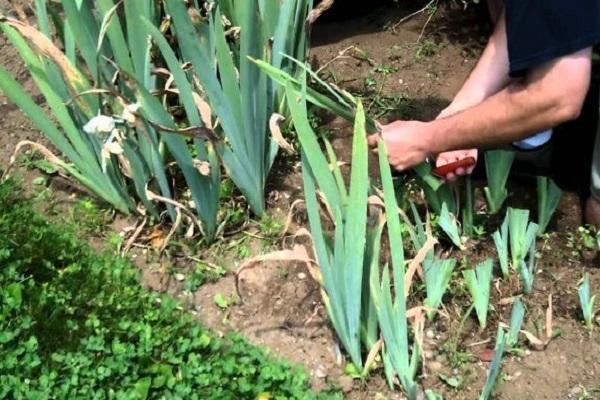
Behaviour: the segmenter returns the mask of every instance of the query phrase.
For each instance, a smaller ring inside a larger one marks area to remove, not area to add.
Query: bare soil
[[[472,8],[464,11],[453,3],[443,5],[432,17],[424,12],[394,29],[384,29],[422,6],[423,1],[409,4],[388,4],[355,17],[333,18],[318,24],[313,33],[312,63],[315,68],[325,67],[330,79],[353,93],[386,96],[402,95],[403,100],[381,119],[405,118],[431,119],[449,102],[476,62],[489,28]],[[341,385],[348,399],[402,399],[401,394],[389,391],[379,370],[366,381],[353,381],[344,375],[341,356],[321,301],[320,289],[304,265],[292,263],[267,263],[244,273],[240,279],[241,298],[237,298],[234,274],[229,274],[215,283],[205,284],[192,294],[183,291],[184,284],[175,273],[191,268],[192,264],[184,255],[174,251],[171,259],[159,258],[145,250],[133,252],[145,285],[155,290],[174,294],[205,325],[222,332],[238,331],[254,343],[265,346],[276,355],[306,366],[315,388],[321,389],[332,383]],[[565,194],[548,239],[543,243],[533,295],[526,298],[527,308],[526,329],[542,338],[549,293],[553,295],[553,329],[561,334],[542,351],[526,348],[522,355],[506,355],[503,374],[496,391],[498,400],[600,398],[593,389],[600,388],[600,340],[597,332],[589,333],[582,328],[576,286],[584,273],[589,271],[594,289],[600,290],[600,273],[597,254],[575,254],[566,244],[581,222],[579,199],[573,194]],[[477,399],[483,384],[489,364],[482,355],[494,345],[496,323],[509,321],[510,305],[494,307],[489,318],[488,329],[480,333],[475,319],[469,319],[460,335],[460,350],[471,355],[470,360],[458,368],[452,366],[441,346],[457,333],[459,322],[469,299],[455,280],[446,307],[447,318],[441,317],[427,327],[425,360],[420,379],[424,387],[435,389],[449,399]],[[5,168],[16,144],[22,140],[45,141],[22,114],[0,93],[0,171]],[[302,197],[301,180],[297,166],[282,162],[275,172],[269,187],[270,210],[281,218],[286,215],[293,201]],[[219,249],[197,251],[193,256],[224,265],[232,272],[240,261],[235,255],[242,243],[254,254],[268,250],[257,237],[242,241],[239,236],[226,238]],[[13,49],[0,37],[0,61],[32,94],[36,94],[31,81]],[[334,145],[342,161],[349,161],[349,126],[338,119],[326,119],[322,122],[332,133]],[[58,201],[67,209],[73,198],[82,195],[58,177],[48,181]],[[494,254],[493,246],[487,238],[469,248],[468,252],[451,256],[467,259],[471,264]],[[508,204],[535,204],[534,186],[514,185]],[[494,304],[519,292],[518,281],[498,282],[493,292]],[[440,375],[461,377],[465,381],[457,391],[440,380]],[[214,297],[219,294],[234,303],[224,310],[215,305]],[[118,232],[133,221],[117,217],[111,228]],[[19,168],[18,172],[29,184],[39,173]],[[355,50],[341,54],[349,56],[330,61],[352,45]],[[295,223],[304,224],[305,218],[300,211]],[[289,240],[274,247],[291,247]],[[369,85],[365,77],[372,77],[377,84]],[[493,230],[497,221],[492,221],[487,228]],[[385,85],[378,87],[385,75]],[[590,397],[582,397],[587,389]]]

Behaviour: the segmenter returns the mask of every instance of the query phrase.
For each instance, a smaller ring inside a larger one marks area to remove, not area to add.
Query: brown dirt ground
[[[341,383],[349,399],[403,398],[400,394],[389,391],[378,371],[366,382],[350,381],[343,375],[339,352],[320,299],[319,288],[303,265],[290,263],[272,263],[260,266],[244,274],[241,281],[242,299],[224,311],[215,306],[213,299],[216,294],[234,298],[236,293],[234,277],[230,274],[215,283],[205,285],[193,294],[182,292],[183,283],[176,279],[174,272],[189,270],[191,264],[182,254],[174,251],[172,259],[160,259],[145,250],[134,253],[136,264],[140,267],[143,281],[148,287],[180,297],[184,305],[206,325],[221,332],[234,330],[243,333],[253,342],[268,347],[274,354],[305,365],[311,375],[315,388],[325,388],[329,382]],[[320,23],[314,30],[312,56],[314,66],[323,66],[350,45],[360,49],[359,57],[343,58],[329,64],[329,78],[353,92],[365,92],[365,76],[372,76],[380,83],[383,74],[372,71],[379,66],[390,65],[393,71],[387,78],[382,95],[402,94],[406,100],[387,117],[433,118],[451,99],[475,63],[486,33],[472,10],[464,12],[456,6],[443,8],[431,18],[418,45],[428,15],[420,15],[399,26],[396,31],[382,29],[420,6],[421,2],[409,6],[391,6],[377,9],[355,18]],[[585,271],[590,272],[593,288],[600,288],[600,275],[597,258],[576,256],[565,246],[569,234],[574,232],[581,222],[579,203],[575,195],[568,194],[562,200],[552,233],[542,247],[534,294],[526,299],[528,310],[525,328],[541,336],[536,326],[543,326],[548,294],[554,297],[554,329],[562,334],[543,351],[528,350],[521,356],[506,355],[501,381],[496,390],[498,399],[579,399],[587,391],[600,387],[600,341],[597,332],[589,334],[581,328],[576,286]],[[488,363],[479,361],[479,355],[493,343],[497,322],[508,321],[511,306],[497,306],[490,314],[487,331],[479,332],[474,319],[469,319],[461,335],[461,349],[472,354],[472,361],[458,369],[451,368],[441,347],[456,331],[467,301],[464,293],[454,280],[451,291],[455,295],[445,306],[450,319],[442,318],[427,326],[426,360],[420,380],[427,388],[434,388],[448,399],[476,399],[484,381]],[[0,93],[0,170],[5,168],[16,143],[22,139],[44,141],[25,117]],[[287,213],[292,202],[301,196],[301,178],[296,166],[278,169],[270,186],[270,209],[281,217]],[[236,236],[228,239],[216,250],[199,252],[196,256],[221,264],[231,263],[229,269],[234,270],[241,239]],[[0,36],[0,62],[34,94],[33,85],[15,53]],[[348,125],[335,119],[326,123],[333,134],[334,144],[344,162],[349,160]],[[59,178],[52,178],[49,183],[58,201],[68,208],[75,193]],[[489,240],[483,240],[464,254],[453,254],[472,262],[482,259],[493,250]],[[495,303],[518,292],[518,281],[500,282],[493,294]],[[466,381],[458,391],[440,381],[439,374],[463,376]],[[516,187],[509,202],[529,203],[535,194]],[[255,252],[266,251],[257,238],[247,238],[242,245]],[[117,218],[111,229],[118,231],[131,224],[130,220]],[[20,168],[19,172],[28,183],[39,174]],[[416,53],[423,50],[424,42],[431,55],[416,58]],[[305,223],[305,217],[299,214],[296,223]],[[598,394],[591,393],[589,398],[600,398]]]

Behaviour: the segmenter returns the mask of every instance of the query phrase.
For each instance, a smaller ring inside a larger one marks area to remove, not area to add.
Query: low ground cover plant
[[[244,398],[297,399],[314,399],[320,396],[309,391],[307,377],[302,371],[283,362],[275,361],[263,351],[250,345],[238,336],[217,337],[201,327],[182,311],[174,300],[144,291],[138,283],[136,270],[124,259],[108,254],[98,255],[79,240],[68,227],[53,225],[35,213],[27,202],[23,202],[13,182],[0,184],[0,345],[0,399],[37,398],[73,399],[106,398],[139,399],[174,398],[197,399],[240,399]],[[326,394],[321,398],[335,398],[335,394]]]

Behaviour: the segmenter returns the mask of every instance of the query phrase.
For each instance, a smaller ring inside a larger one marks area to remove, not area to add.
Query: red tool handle
[[[467,169],[472,167],[476,165],[476,159],[473,157],[466,157],[466,158],[458,160],[454,162],[443,165],[433,169],[433,174],[439,177],[444,177],[448,174],[454,172],[459,168],[463,168]]]

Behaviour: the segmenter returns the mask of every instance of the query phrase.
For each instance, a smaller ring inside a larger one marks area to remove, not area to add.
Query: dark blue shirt
[[[523,75],[528,69],[536,67],[552,60],[600,43],[600,0],[506,0],[506,16],[508,47],[510,66],[510,75],[515,76]]]

